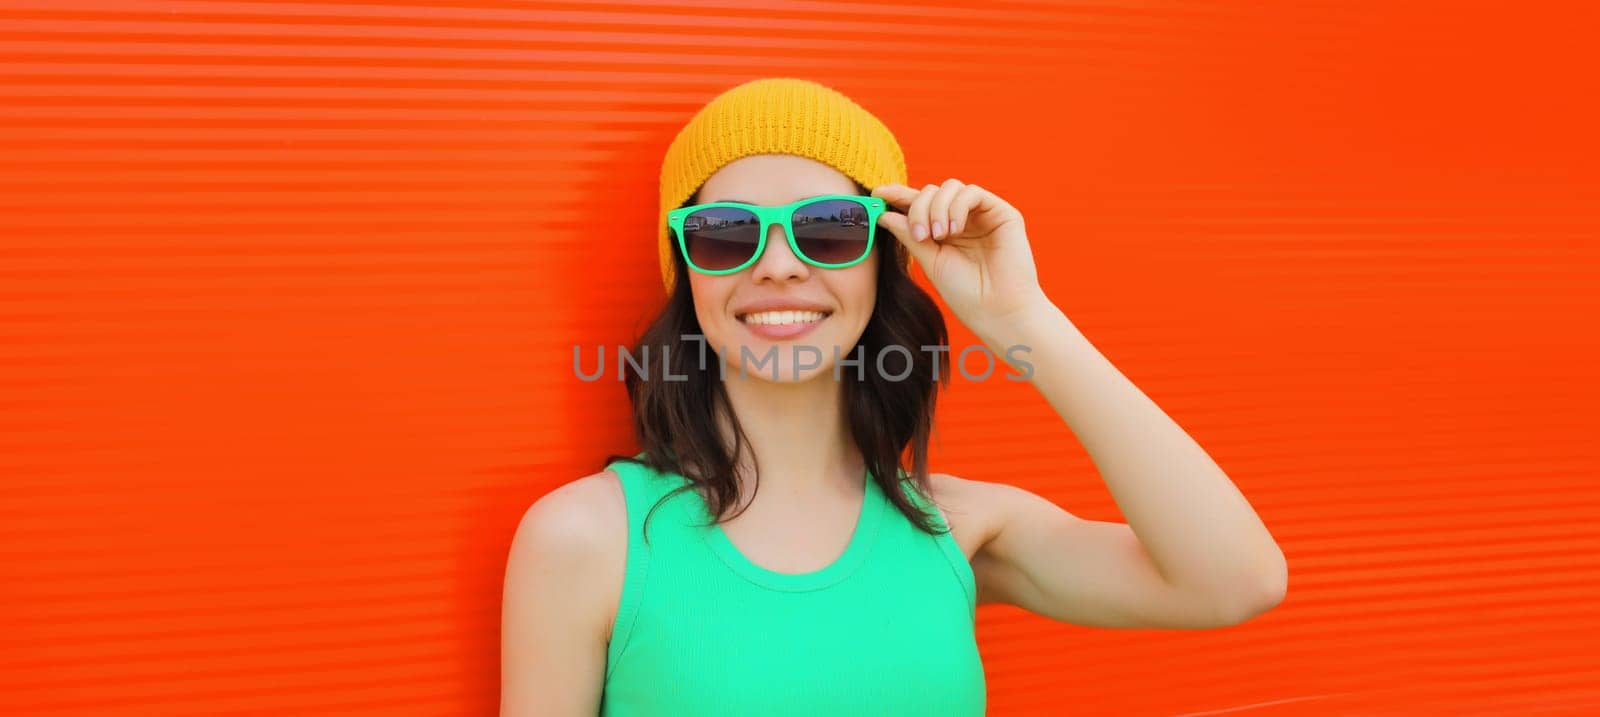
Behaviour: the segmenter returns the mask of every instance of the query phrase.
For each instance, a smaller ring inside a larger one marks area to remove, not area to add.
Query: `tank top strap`
[[[942,513],[929,498],[921,493],[906,473],[902,469],[900,484],[906,496],[912,503],[931,515],[934,523],[942,532],[934,538],[966,595],[971,615],[975,619],[977,601],[977,593],[975,577],[970,563],[949,529],[949,525]],[[912,526],[913,530],[921,530]]]
[[[609,677],[623,651],[627,646],[647,588],[651,581],[652,563],[660,561],[656,556],[668,556],[700,540],[690,523],[684,499],[698,497],[691,491],[683,491],[663,501],[674,489],[688,484],[688,480],[674,473],[662,473],[642,464],[619,459],[608,463],[606,468],[617,474],[625,497],[628,531],[625,577],[609,643],[606,675]],[[645,455],[641,452],[633,457],[641,461]]]
[[[655,471],[645,464],[618,459],[605,466],[619,476],[627,503],[630,537],[638,537],[649,545],[672,532],[673,527],[681,528],[681,518],[685,515],[680,498],[691,497],[682,492],[665,501],[661,500],[676,489],[689,484],[689,480],[675,473]],[[633,458],[643,461],[644,454],[639,452]],[[664,520],[670,512],[671,520]],[[649,531],[648,535],[644,532],[647,527]]]

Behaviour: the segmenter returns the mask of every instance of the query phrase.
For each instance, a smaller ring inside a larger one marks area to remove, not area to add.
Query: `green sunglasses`
[[[776,223],[784,227],[791,251],[809,265],[827,269],[845,268],[862,262],[871,254],[877,219],[885,209],[885,202],[875,197],[846,194],[830,194],[811,197],[786,205],[769,207],[738,202],[716,202],[692,205],[668,211],[667,220],[687,265],[696,272],[715,275],[736,273],[754,264],[764,251],[769,226]]]

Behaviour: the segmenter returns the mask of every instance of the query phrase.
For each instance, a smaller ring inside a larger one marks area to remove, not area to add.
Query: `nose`
[[[783,225],[775,224],[770,227],[763,254],[754,265],[752,279],[758,283],[765,280],[778,281],[792,280],[803,281],[809,277],[810,266],[796,256],[790,247]]]

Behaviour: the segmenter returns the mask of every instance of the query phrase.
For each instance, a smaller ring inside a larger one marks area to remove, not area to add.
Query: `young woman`
[[[1278,603],[1286,587],[1286,563],[1269,533],[1229,479],[1191,438],[1100,355],[1040,288],[1021,212],[985,188],[953,179],[912,189],[898,145],[880,121],[831,88],[794,78],[748,82],[715,98],[676,136],[662,168],[661,263],[670,299],[631,352],[647,370],[626,372],[639,450],[545,495],[526,512],[510,549],[503,607],[502,715],[982,715],[986,686],[972,627],[977,604],[1009,603],[1053,619],[1088,626],[1191,629],[1236,624]],[[908,278],[908,260],[917,261],[947,306],[1010,370],[1029,379],[1086,447],[1129,523],[1084,520],[1016,485],[928,472],[927,449],[937,385],[952,378],[944,320],[931,297]]]

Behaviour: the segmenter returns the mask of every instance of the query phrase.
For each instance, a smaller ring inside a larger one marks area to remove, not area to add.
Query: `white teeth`
[[[825,317],[825,313],[812,311],[771,311],[769,312],[759,312],[746,315],[743,319],[744,323],[771,325],[780,325],[819,321]]]

